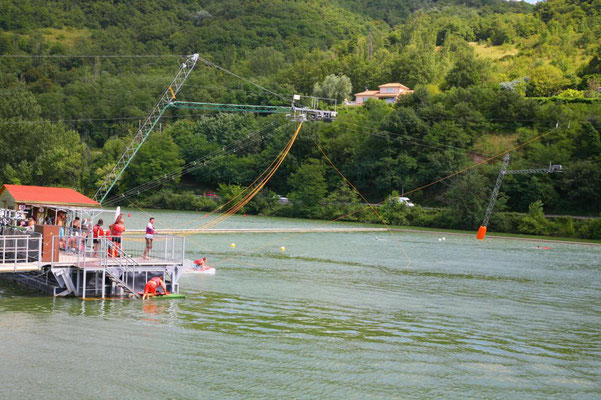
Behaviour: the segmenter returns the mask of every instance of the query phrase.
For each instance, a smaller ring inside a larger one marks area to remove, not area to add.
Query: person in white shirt
[[[154,217],[150,217],[148,225],[147,223],[145,239],[146,245],[142,258],[146,259],[148,258],[148,254],[152,248],[153,241],[155,232],[154,223]]]

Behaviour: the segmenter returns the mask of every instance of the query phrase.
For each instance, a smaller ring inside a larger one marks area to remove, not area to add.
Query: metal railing
[[[62,234],[52,238],[52,251],[51,270],[56,275],[64,274],[65,268],[76,267],[81,269],[82,277],[71,275],[73,279],[72,287],[75,294],[84,298],[89,290],[97,291],[98,287],[88,285],[87,279],[88,273],[95,274],[102,273],[102,297],[106,296],[104,276],[108,277],[117,287],[136,296],[145,282],[149,272],[155,265],[159,266],[165,263],[183,264],[185,253],[185,238],[168,235],[155,236],[152,248],[148,253],[148,260],[141,259],[147,244],[144,235],[129,235],[121,237],[121,244],[116,243],[110,236],[103,236],[94,238],[76,230],[65,229]],[[71,279],[65,276],[64,280]]]
[[[152,241],[152,249],[149,250],[147,256],[150,259],[179,263],[183,263],[185,248],[185,238],[180,236],[166,235],[155,235]],[[133,257],[142,257],[146,248],[146,242],[145,235],[128,235],[122,236],[122,248],[124,252]]]
[[[59,259],[55,260],[53,256],[52,265],[60,261],[60,256],[77,256],[77,265],[81,266],[86,263],[86,258],[90,258],[101,259],[101,261],[106,261],[111,259],[111,257],[107,258],[110,252],[111,246],[105,242],[113,242],[113,237],[109,236],[104,236],[97,238],[99,246],[95,246],[94,238],[86,235],[85,230],[82,234],[79,230],[65,229],[65,233],[53,238],[52,244],[53,249],[59,248]],[[185,238],[180,236],[166,235],[156,235],[152,241],[152,246],[146,255],[148,259],[152,260],[178,263],[183,263],[185,252]],[[133,258],[141,257],[145,254],[145,250],[147,246],[145,235],[142,234],[138,235],[131,235],[121,236],[120,254]],[[55,254],[54,250],[51,254]]]
[[[17,272],[17,267],[24,264],[31,263],[37,264],[38,270],[41,266],[42,238],[40,234],[28,232],[24,232],[15,228],[7,229],[6,226],[3,231],[4,235],[0,235],[0,266],[4,267],[13,266],[13,272]]]

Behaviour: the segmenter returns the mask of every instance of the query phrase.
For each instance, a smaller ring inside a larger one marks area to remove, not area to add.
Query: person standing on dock
[[[159,286],[163,289],[163,294],[168,294],[164,281],[159,277],[154,277],[147,282],[145,286],[143,295],[142,299],[144,300],[149,298],[151,296],[155,296],[157,295],[156,290]]]
[[[115,248],[112,252],[108,252],[110,256],[112,254],[113,257],[117,257],[117,253],[116,248],[121,248],[122,239],[121,236],[125,229],[123,217],[123,214],[120,214],[112,225],[109,226],[111,235],[111,238]]]
[[[93,233],[94,253],[97,257],[99,255],[100,239],[101,241],[100,237],[104,236],[104,232],[102,228],[103,224],[103,219],[99,219],[96,225],[94,225],[92,232]]]
[[[148,253],[151,251],[155,232],[154,221],[154,217],[151,217],[147,225],[146,229],[145,240],[146,246],[142,256],[143,259],[148,259]]]

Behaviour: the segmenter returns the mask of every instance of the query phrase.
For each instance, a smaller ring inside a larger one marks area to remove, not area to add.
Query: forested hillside
[[[601,210],[601,1],[551,0],[536,5],[492,0],[457,1],[376,0],[80,1],[3,1],[0,15],[0,183],[13,183],[72,186],[91,194],[172,78],[185,54],[196,53],[289,99],[293,93],[352,99],[352,94],[389,82],[400,82],[417,90],[394,106],[371,101],[363,107],[339,107],[339,120],[331,124],[306,124],[289,158],[270,183],[269,190],[296,200],[292,214],[321,217],[319,204],[355,201],[317,148],[319,143],[337,166],[371,201],[381,201],[394,191],[415,189],[527,141],[539,138],[512,155],[511,169],[539,167],[554,163],[563,163],[565,173],[506,177],[498,209],[526,212],[539,200],[547,212],[598,215]],[[281,117],[203,113],[170,110],[161,123],[161,131],[152,134],[112,195],[129,191],[168,173],[174,177],[134,197],[143,204],[194,208],[191,193],[248,185],[265,169],[288,140],[292,130]],[[412,194],[418,205],[448,206],[451,212],[427,223],[466,228],[477,227],[500,165],[493,162]],[[195,70],[177,99],[226,103],[287,105],[285,100],[202,63]],[[192,170],[189,164],[227,148],[236,148],[236,152],[225,152]],[[254,211],[265,212],[273,205],[267,194],[255,202]]]

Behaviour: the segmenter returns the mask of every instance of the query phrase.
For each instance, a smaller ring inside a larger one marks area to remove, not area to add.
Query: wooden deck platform
[[[59,257],[59,262],[55,263],[55,267],[74,267],[90,269],[102,269],[101,259],[96,257],[86,257],[85,260],[81,257],[78,259],[77,255],[73,254],[63,254],[61,253]],[[143,267],[150,268],[154,267],[161,268],[178,264],[177,262],[163,259],[153,258],[144,259],[140,257],[134,257],[133,260],[139,265]],[[113,259],[109,258],[107,261],[107,266],[119,266],[120,263],[118,259]]]
[[[83,256],[78,258],[76,254],[68,253],[61,253],[59,256],[59,261],[54,264],[55,267],[74,267],[89,270],[103,270],[100,258],[92,257],[85,257],[85,264]],[[0,273],[30,272],[39,270],[41,267],[50,265],[50,263],[42,262],[39,268],[37,262],[27,262],[13,264],[0,264]],[[133,260],[144,269],[151,270],[155,267],[158,269],[163,269],[168,266],[179,265],[175,261],[153,258],[144,259],[140,257],[134,257]],[[107,266],[119,266],[119,260],[115,259],[108,259]]]

